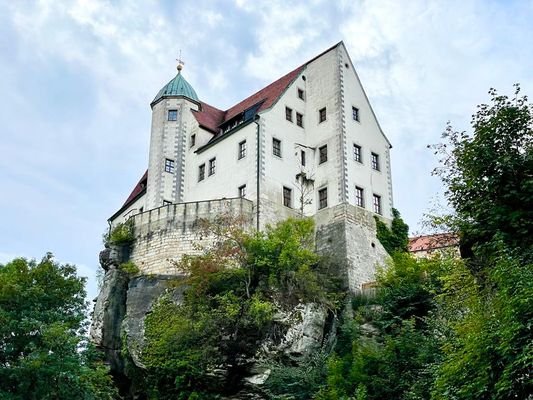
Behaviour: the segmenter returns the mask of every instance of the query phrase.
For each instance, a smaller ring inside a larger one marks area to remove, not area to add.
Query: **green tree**
[[[263,232],[247,233],[231,221],[222,218],[214,224],[209,224],[208,230],[216,242],[201,255],[184,257],[178,265],[189,273],[184,280],[176,283],[176,290],[185,290],[182,303],[177,305],[171,294],[162,298],[146,319],[146,344],[143,349],[142,360],[146,367],[146,385],[155,399],[186,399],[193,395],[199,398],[210,398],[221,394],[232,395],[242,387],[246,363],[256,354],[258,347],[269,333],[276,332],[275,337],[280,337],[283,326],[273,327],[275,311],[289,310],[299,302],[321,303],[333,310],[339,303],[339,297],[334,289],[335,279],[314,252],[314,225],[311,219],[290,219],[267,229]],[[303,370],[293,369],[278,374],[270,387],[275,396],[282,384],[290,381],[290,390],[312,392],[312,388],[297,386]],[[319,382],[313,378],[310,382]]]
[[[380,242],[390,255],[396,252],[407,252],[409,240],[408,236],[409,226],[402,220],[400,213],[397,209],[393,208],[392,210],[393,218],[390,229],[379,217],[374,217],[376,222],[377,236]]]
[[[442,219],[460,234],[464,262],[458,261],[453,269],[442,275],[443,291],[437,296],[440,312],[443,361],[436,370],[436,379],[432,394],[434,399],[524,399],[533,393],[533,332],[531,328],[533,304],[533,176],[533,110],[526,97],[520,97],[517,84],[514,99],[498,95],[494,89],[490,89],[491,105],[481,104],[472,120],[473,135],[455,132],[449,125],[444,135],[447,142],[434,147],[441,158],[441,167],[436,170],[446,186],[446,196],[456,213]]]
[[[525,96],[519,97],[520,85],[515,85],[515,96],[511,99],[504,95],[499,95],[494,88],[490,90],[491,104],[481,104],[472,118],[473,135],[456,131],[449,124],[443,136],[446,142],[432,147],[439,156],[441,166],[434,171],[442,180],[446,187],[445,197],[454,209],[456,214],[452,224],[454,229],[461,232],[463,245],[468,250],[474,246],[489,242],[497,235],[507,244],[516,248],[525,249],[532,255],[533,233],[533,107]],[[467,250],[466,256],[472,254]]]
[[[75,267],[71,265],[61,265],[53,261],[52,255],[48,254],[41,262],[16,259],[5,265],[0,265],[0,399],[114,399],[115,392],[106,369],[83,335],[86,306],[85,301],[84,278],[77,277]]]

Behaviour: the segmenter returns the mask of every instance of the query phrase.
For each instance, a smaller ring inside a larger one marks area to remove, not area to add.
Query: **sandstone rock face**
[[[122,325],[125,337],[127,340],[129,354],[137,367],[145,368],[140,359],[140,351],[144,343],[144,324],[146,315],[150,312],[152,308],[160,296],[168,290],[168,284],[170,280],[180,279],[182,276],[175,276],[162,275],[158,276],[141,276],[130,279],[126,300],[126,313]],[[182,290],[175,289],[172,292],[175,302],[179,304],[182,298]]]
[[[126,301],[129,278],[127,274],[116,268],[108,270],[105,275],[101,289],[94,308],[90,335],[91,339],[97,346],[103,350],[113,372],[123,370],[123,360],[120,354],[121,344],[121,329],[122,321],[126,314]]]

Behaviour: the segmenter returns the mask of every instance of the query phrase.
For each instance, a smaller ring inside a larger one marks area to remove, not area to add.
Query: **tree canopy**
[[[71,265],[59,265],[49,253],[39,262],[20,258],[0,267],[0,398],[13,400],[40,399],[113,399],[115,392],[105,368],[84,338],[84,331],[86,314],[85,293],[85,279],[77,276],[75,267]]]

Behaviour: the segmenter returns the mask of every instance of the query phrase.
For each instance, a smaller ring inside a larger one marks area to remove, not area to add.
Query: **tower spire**
[[[177,59],[175,60],[178,62],[177,67],[178,73],[181,72],[182,69],[185,64],[181,57],[181,48],[179,51],[179,55]]]

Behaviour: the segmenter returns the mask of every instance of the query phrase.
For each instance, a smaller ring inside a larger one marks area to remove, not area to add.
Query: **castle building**
[[[111,226],[131,218],[140,229],[133,253],[142,270],[152,272],[148,255],[153,253],[154,230],[158,232],[160,247],[169,248],[171,231],[185,232],[191,213],[209,214],[217,211],[213,202],[225,200],[227,204],[236,205],[249,214],[255,227],[261,229],[267,224],[295,215],[313,216],[323,233],[319,246],[338,253],[334,246],[344,242],[341,252],[349,264],[369,264],[365,267],[352,267],[352,283],[356,286],[372,279],[369,265],[384,258],[384,251],[375,237],[374,215],[390,222],[393,205],[390,154],[391,144],[381,129],[343,42],[340,42],[227,110],[221,110],[202,101],[185,78],[180,65],[176,76],[162,88],[151,103],[152,118],[148,168],[123,205],[110,219]],[[183,252],[184,235],[171,240],[180,241],[179,247]],[[162,250],[154,257],[165,258],[171,255]],[[361,268],[367,271],[360,276]]]

